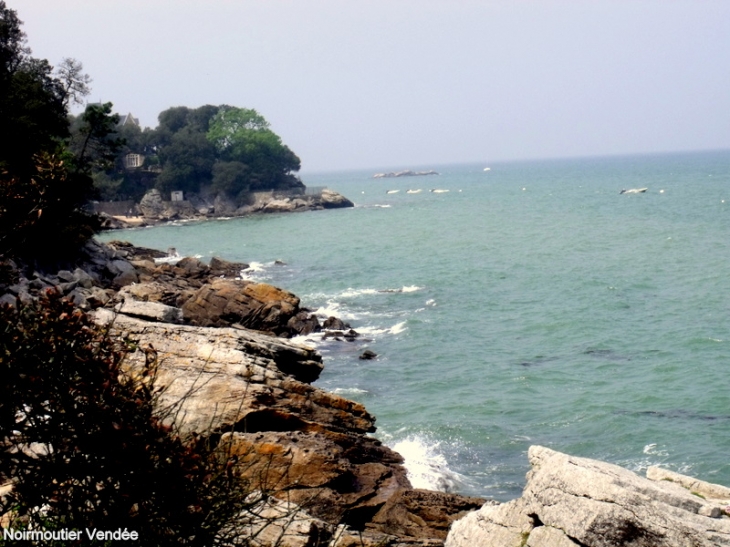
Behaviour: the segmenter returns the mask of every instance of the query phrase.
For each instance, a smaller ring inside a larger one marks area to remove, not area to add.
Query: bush
[[[99,229],[100,222],[97,217],[86,212],[84,208],[92,190],[92,179],[84,174],[71,172],[64,161],[58,157],[44,153],[35,157],[36,172],[32,175],[14,175],[0,169],[0,255],[52,260],[61,258],[75,251]]]
[[[30,306],[0,307],[0,484],[13,480],[13,491],[0,501],[0,515],[11,512],[15,528],[126,530],[137,532],[143,545],[214,545],[217,532],[246,505],[246,493],[233,485],[232,463],[209,448],[202,438],[182,439],[154,413],[156,356],[153,348],[146,348],[146,366],[133,375],[124,371],[122,362],[131,342],[112,339],[86,315],[52,291],[39,302]]]

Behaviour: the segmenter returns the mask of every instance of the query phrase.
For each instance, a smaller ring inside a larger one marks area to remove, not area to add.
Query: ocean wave
[[[353,387],[351,388],[336,388],[331,392],[338,395],[357,395],[369,393],[368,391],[363,389]]]
[[[409,293],[418,291],[424,288],[414,285],[410,285],[408,286],[404,286],[400,288],[391,288],[381,289],[367,288],[359,289],[349,288],[337,295],[340,298],[353,298],[361,296],[375,295],[389,293]]]
[[[431,442],[427,439],[419,435],[414,435],[396,443],[391,447],[404,458],[404,464],[409,479],[414,488],[434,490],[445,492],[457,492],[464,483],[464,478],[458,473],[450,469],[446,458],[441,451],[439,442]]]

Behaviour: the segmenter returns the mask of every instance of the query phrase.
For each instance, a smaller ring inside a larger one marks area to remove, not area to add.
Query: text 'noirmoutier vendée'
[[[11,528],[5,528],[3,531],[3,539],[13,541],[52,541],[70,540],[74,541],[81,540],[85,535],[89,540],[108,541],[112,540],[117,541],[135,541],[139,539],[138,532],[119,529],[112,531],[104,531],[95,529],[73,530],[62,529],[56,530],[15,530]]]

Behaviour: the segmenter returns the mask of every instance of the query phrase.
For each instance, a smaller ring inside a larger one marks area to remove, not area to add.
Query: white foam
[[[334,394],[343,395],[352,395],[365,394],[369,391],[362,389],[352,387],[354,388],[337,388],[332,391]]]
[[[410,286],[404,286],[401,290],[402,292],[407,293],[418,291],[423,289],[422,288],[414,285],[412,285]]]
[[[389,329],[387,331],[391,334],[398,334],[407,330],[406,324],[406,320],[402,322],[398,323]]]
[[[426,489],[447,492],[455,492],[464,481],[461,476],[449,468],[446,458],[440,451],[440,443],[429,443],[419,436],[412,436],[395,444],[392,448],[404,457],[404,464],[409,479],[414,488]]]
[[[430,299],[425,302],[425,304],[428,306],[436,306],[436,302],[434,299]]]
[[[360,289],[348,288],[339,295],[340,297],[347,298],[351,298],[364,295],[369,295],[378,294],[379,291],[375,289]]]
[[[313,313],[318,317],[326,319],[333,316],[345,321],[351,321],[359,318],[363,315],[367,315],[364,313],[356,314],[348,310],[342,308],[341,304],[332,300],[328,300],[326,304],[316,309]]]

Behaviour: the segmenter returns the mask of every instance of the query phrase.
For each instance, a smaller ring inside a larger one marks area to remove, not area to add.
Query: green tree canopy
[[[220,160],[238,162],[249,167],[249,186],[251,190],[296,186],[296,180],[291,173],[300,170],[300,160],[281,140],[270,128],[270,124],[254,109],[238,108],[224,105],[220,107],[216,115],[212,118],[207,135],[208,140],[214,144]]]

